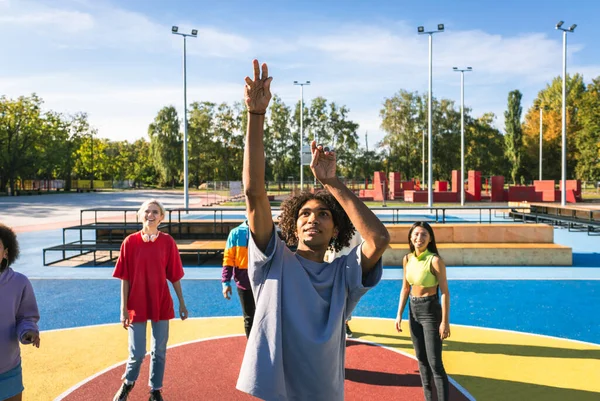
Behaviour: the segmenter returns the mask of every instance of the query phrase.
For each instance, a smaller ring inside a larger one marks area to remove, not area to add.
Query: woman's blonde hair
[[[144,202],[139,209],[137,213],[138,215],[138,219],[143,221],[143,216],[146,210],[150,204],[153,204],[157,206],[160,210],[161,215],[164,217],[166,211],[162,203],[156,199],[151,199]]]

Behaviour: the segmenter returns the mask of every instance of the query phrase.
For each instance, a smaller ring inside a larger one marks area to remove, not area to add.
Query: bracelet
[[[265,115],[266,113],[266,111],[261,113],[257,112],[255,112],[248,110],[249,115],[250,114],[257,115]]]

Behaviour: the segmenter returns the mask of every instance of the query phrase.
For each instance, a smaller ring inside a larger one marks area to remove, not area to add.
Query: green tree
[[[76,151],[76,159],[73,171],[79,179],[88,180],[103,180],[111,178],[111,173],[107,167],[112,162],[109,158],[106,152],[108,147],[108,139],[97,138],[97,133],[93,128],[89,135],[86,135],[81,138],[79,147]]]
[[[356,157],[348,167],[350,171],[346,176],[355,180],[358,179],[363,180],[372,178],[375,171],[384,171],[383,154],[374,150],[369,150],[368,139],[368,134],[365,132],[365,148],[360,147],[356,153]]]
[[[132,180],[135,187],[139,187],[143,185],[149,185],[158,183],[159,179],[158,174],[151,160],[151,151],[149,142],[142,138],[135,141],[133,144],[125,143],[125,148],[127,151],[129,163],[129,167],[125,179]]]
[[[191,104],[188,133],[190,145],[190,174],[192,175],[194,184],[197,188],[202,183],[206,181],[214,175],[214,171],[213,167],[216,163],[217,151],[217,145],[214,141],[214,126],[215,110],[216,104],[209,102],[195,102]]]
[[[501,132],[495,128],[493,123],[496,116],[492,113],[485,113],[484,115],[476,119],[471,120],[469,124],[465,124],[465,171],[474,170],[481,171],[483,177],[489,176],[500,175],[505,176],[508,170],[508,165],[503,151],[504,145],[504,138]]]
[[[279,189],[281,189],[281,184],[286,181],[288,176],[294,175],[298,168],[297,164],[294,171],[293,160],[297,160],[294,156],[293,149],[298,149],[293,138],[290,124],[291,116],[291,109],[285,105],[279,96],[275,95],[272,99],[269,109],[269,114],[268,127],[269,137],[265,144],[265,152],[267,157],[267,161],[271,175],[267,174],[268,179],[278,182]]]
[[[522,127],[524,151],[522,161],[524,170],[522,174],[529,178],[537,178],[539,169],[539,128],[540,124],[539,107],[544,107],[543,118],[543,178],[557,180],[561,179],[562,129],[562,77],[556,77],[544,89],[539,92],[537,97],[526,113]],[[582,75],[576,74],[572,76],[567,76],[567,172],[570,177],[577,171],[576,165],[580,159],[581,148],[576,139],[582,127],[578,116],[586,90]]]
[[[292,168],[294,179],[299,181],[300,177],[300,172],[299,168],[300,164],[300,139],[301,101],[298,101],[295,106],[292,116],[291,122],[292,138],[292,145],[289,150],[292,159],[291,163],[294,167]],[[309,145],[309,141],[307,133],[308,132],[307,128],[310,124],[309,108],[308,110],[305,102],[302,116],[303,122],[303,138],[302,143],[304,146]],[[309,172],[309,166],[303,165],[303,171],[304,177],[310,177]]]
[[[340,169],[340,174],[348,178],[353,178],[353,173],[350,166],[354,164],[358,158],[357,153],[359,149],[358,142],[358,136],[357,131],[360,125],[348,119],[349,109],[345,106],[338,107],[333,101],[329,105],[328,127],[333,139],[330,145],[336,150],[336,156],[339,161]]]
[[[420,171],[422,148],[422,133],[425,128],[424,122],[426,121],[424,98],[417,93],[401,90],[392,97],[385,99],[380,114],[382,120],[381,127],[386,134],[381,142],[380,146],[386,146],[389,150],[388,167],[389,171],[397,171],[402,172],[403,178],[412,177]]]
[[[451,100],[445,99],[438,100],[434,99],[432,107],[433,111],[432,115],[433,123],[433,170],[435,179],[442,180],[450,180],[452,170],[460,170],[460,110],[455,107],[455,102]],[[465,109],[465,124],[469,124],[471,120],[468,109]]]
[[[521,171],[522,167],[521,157],[523,152],[523,137],[521,125],[521,120],[522,108],[521,103],[522,95],[520,91],[514,90],[509,93],[508,98],[508,108],[505,114],[505,150],[506,156],[510,164],[510,173],[513,184],[516,183]]]
[[[225,103],[223,103],[218,106],[214,121],[214,141],[217,150],[216,154],[221,163],[215,164],[218,179],[228,181],[232,179],[237,180],[241,180],[242,176],[242,168],[243,148],[244,138],[240,130],[240,121],[239,116],[234,108]]]
[[[74,175],[74,170],[77,157],[77,150],[80,148],[82,139],[87,135],[91,135],[91,130],[86,113],[77,113],[67,119],[68,138],[65,144],[65,156],[58,168],[58,177],[65,180],[65,190],[70,191],[72,184],[72,179]]]
[[[150,139],[150,145],[152,160],[160,178],[160,184],[164,185],[170,182],[173,188],[181,175],[183,163],[183,152],[182,148],[183,142],[180,130],[180,124],[175,106],[167,106],[160,110],[154,120],[149,126],[148,132]]]
[[[43,123],[40,109],[43,101],[34,94],[29,97],[20,97],[14,101],[3,96],[0,99],[0,188],[4,189],[8,185],[12,191],[16,190],[15,185],[17,178],[25,179],[35,174],[36,157],[36,145],[41,140]]]
[[[592,80],[592,81],[587,87],[587,91],[582,97],[579,110],[579,119],[581,123],[581,129],[575,137],[575,144],[579,154],[575,171],[577,179],[588,180],[595,180],[600,179],[600,76]]]
[[[37,177],[47,180],[58,178],[65,163],[71,156],[71,150],[68,145],[69,137],[69,122],[60,114],[49,110],[44,116],[42,123],[42,134],[39,141],[35,145],[38,157],[36,159]]]

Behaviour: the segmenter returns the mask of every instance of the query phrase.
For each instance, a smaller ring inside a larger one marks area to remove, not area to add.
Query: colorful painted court
[[[454,265],[449,267],[452,335],[444,344],[444,362],[452,381],[452,400],[600,400],[600,256],[598,237],[557,228],[553,233],[554,244],[572,248],[572,266],[512,266]],[[127,355],[127,333],[118,323],[119,299],[119,281],[111,278],[111,265],[42,265],[42,249],[62,242],[62,226],[22,227],[19,232],[22,255],[15,268],[29,276],[34,286],[40,309],[41,349],[23,348],[24,400],[109,400],[117,389]],[[230,302],[222,299],[219,264],[213,261],[200,265],[187,265],[183,288],[191,318],[184,322],[175,319],[171,325],[164,394],[167,400],[248,400],[252,398],[234,389],[245,344],[239,301],[235,296]],[[355,336],[347,342],[346,400],[423,400],[421,384],[406,321],[402,333],[396,333],[394,326],[402,270],[396,266],[387,266],[381,283],[361,300],[350,323]],[[147,400],[147,365],[146,361],[130,400]],[[402,219],[407,222],[432,216],[405,214]],[[449,218],[458,221],[466,216],[449,214]]]

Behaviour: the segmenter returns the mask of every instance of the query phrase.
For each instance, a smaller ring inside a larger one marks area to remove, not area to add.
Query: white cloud
[[[56,2],[0,0],[0,35],[9,39],[0,43],[0,52],[8,45],[20,51],[21,57],[9,65],[0,65],[0,88],[9,98],[37,92],[45,101],[45,108],[67,113],[87,112],[91,123],[99,129],[100,136],[112,139],[134,139],[145,136],[148,125],[162,106],[174,104],[181,113],[183,99],[180,77],[181,38],[171,34],[171,26],[142,13],[129,11],[103,2],[82,1]],[[253,36],[240,34],[230,27],[198,25],[190,21],[174,21],[183,33],[198,28],[199,37],[187,40],[188,58],[188,101],[232,102],[242,99],[243,76],[251,72],[248,60],[257,55],[269,63],[274,78],[273,89],[289,107],[299,100],[300,90],[292,84],[293,80],[311,80],[313,84],[305,89],[305,103],[318,95],[350,108],[349,118],[359,123],[360,142],[364,144],[364,133],[368,130],[370,147],[382,138],[379,116],[382,101],[402,88],[411,91],[427,92],[428,37],[417,35],[413,26],[403,22],[387,22],[379,24],[349,24],[331,20],[320,26],[307,22],[307,31],[284,32],[277,36]],[[509,36],[491,34],[480,30],[450,31],[434,35],[434,96],[459,99],[459,75],[452,72],[452,66],[472,66],[474,71],[466,80],[466,102],[476,117],[487,111],[497,112],[497,126],[502,127],[508,90],[519,88],[524,92],[524,102],[530,100],[554,77],[560,74],[562,52],[560,36],[538,33],[525,33]],[[575,43],[569,45],[570,73],[582,72],[587,80],[600,75],[600,67],[574,63],[584,47]],[[15,32],[16,21],[29,28]],[[40,51],[46,51],[47,59],[37,57]],[[15,70],[9,73],[2,72],[14,64]],[[41,36],[35,29],[45,31]]]
[[[0,16],[0,33],[29,42],[27,47],[36,47],[45,48],[49,45],[62,50],[101,49],[116,49],[140,51],[151,53],[170,51],[181,48],[181,43],[171,33],[171,26],[157,22],[142,13],[129,11],[100,2],[89,2],[81,1],[65,3],[61,6],[50,6],[40,1],[22,1],[9,3],[5,1],[7,5]],[[194,26],[198,31],[198,38],[188,39],[188,50],[190,54],[199,54],[210,57],[227,57],[236,58],[247,53],[251,46],[249,41],[244,37],[207,26]],[[180,32],[192,32],[187,23],[180,26]]]
[[[0,23],[5,24],[9,29],[18,27],[19,31],[23,29],[48,30],[60,31],[67,34],[72,34],[79,33],[90,30],[94,27],[94,18],[89,14],[76,11],[54,10],[49,10],[45,11],[18,11],[11,15],[4,15],[0,16]]]
[[[560,40],[541,33],[521,34],[509,37],[492,34],[479,30],[469,31],[450,31],[433,35],[433,47],[434,67],[441,76],[451,75],[453,66],[469,65],[486,77],[493,76],[496,81],[511,81],[516,76],[522,76],[534,82],[542,81],[555,75],[556,68],[562,57],[562,46]],[[397,69],[398,74],[426,73],[428,54],[428,44],[427,35],[417,36],[413,29],[402,23],[390,28],[381,28],[368,25],[343,27],[338,33],[327,35],[314,34],[303,38],[302,42],[307,47],[321,52],[331,60],[353,62],[349,67],[355,69],[380,71],[384,69]],[[580,45],[574,44],[569,46],[568,50],[571,56],[584,48]],[[367,78],[372,79],[373,75]]]

